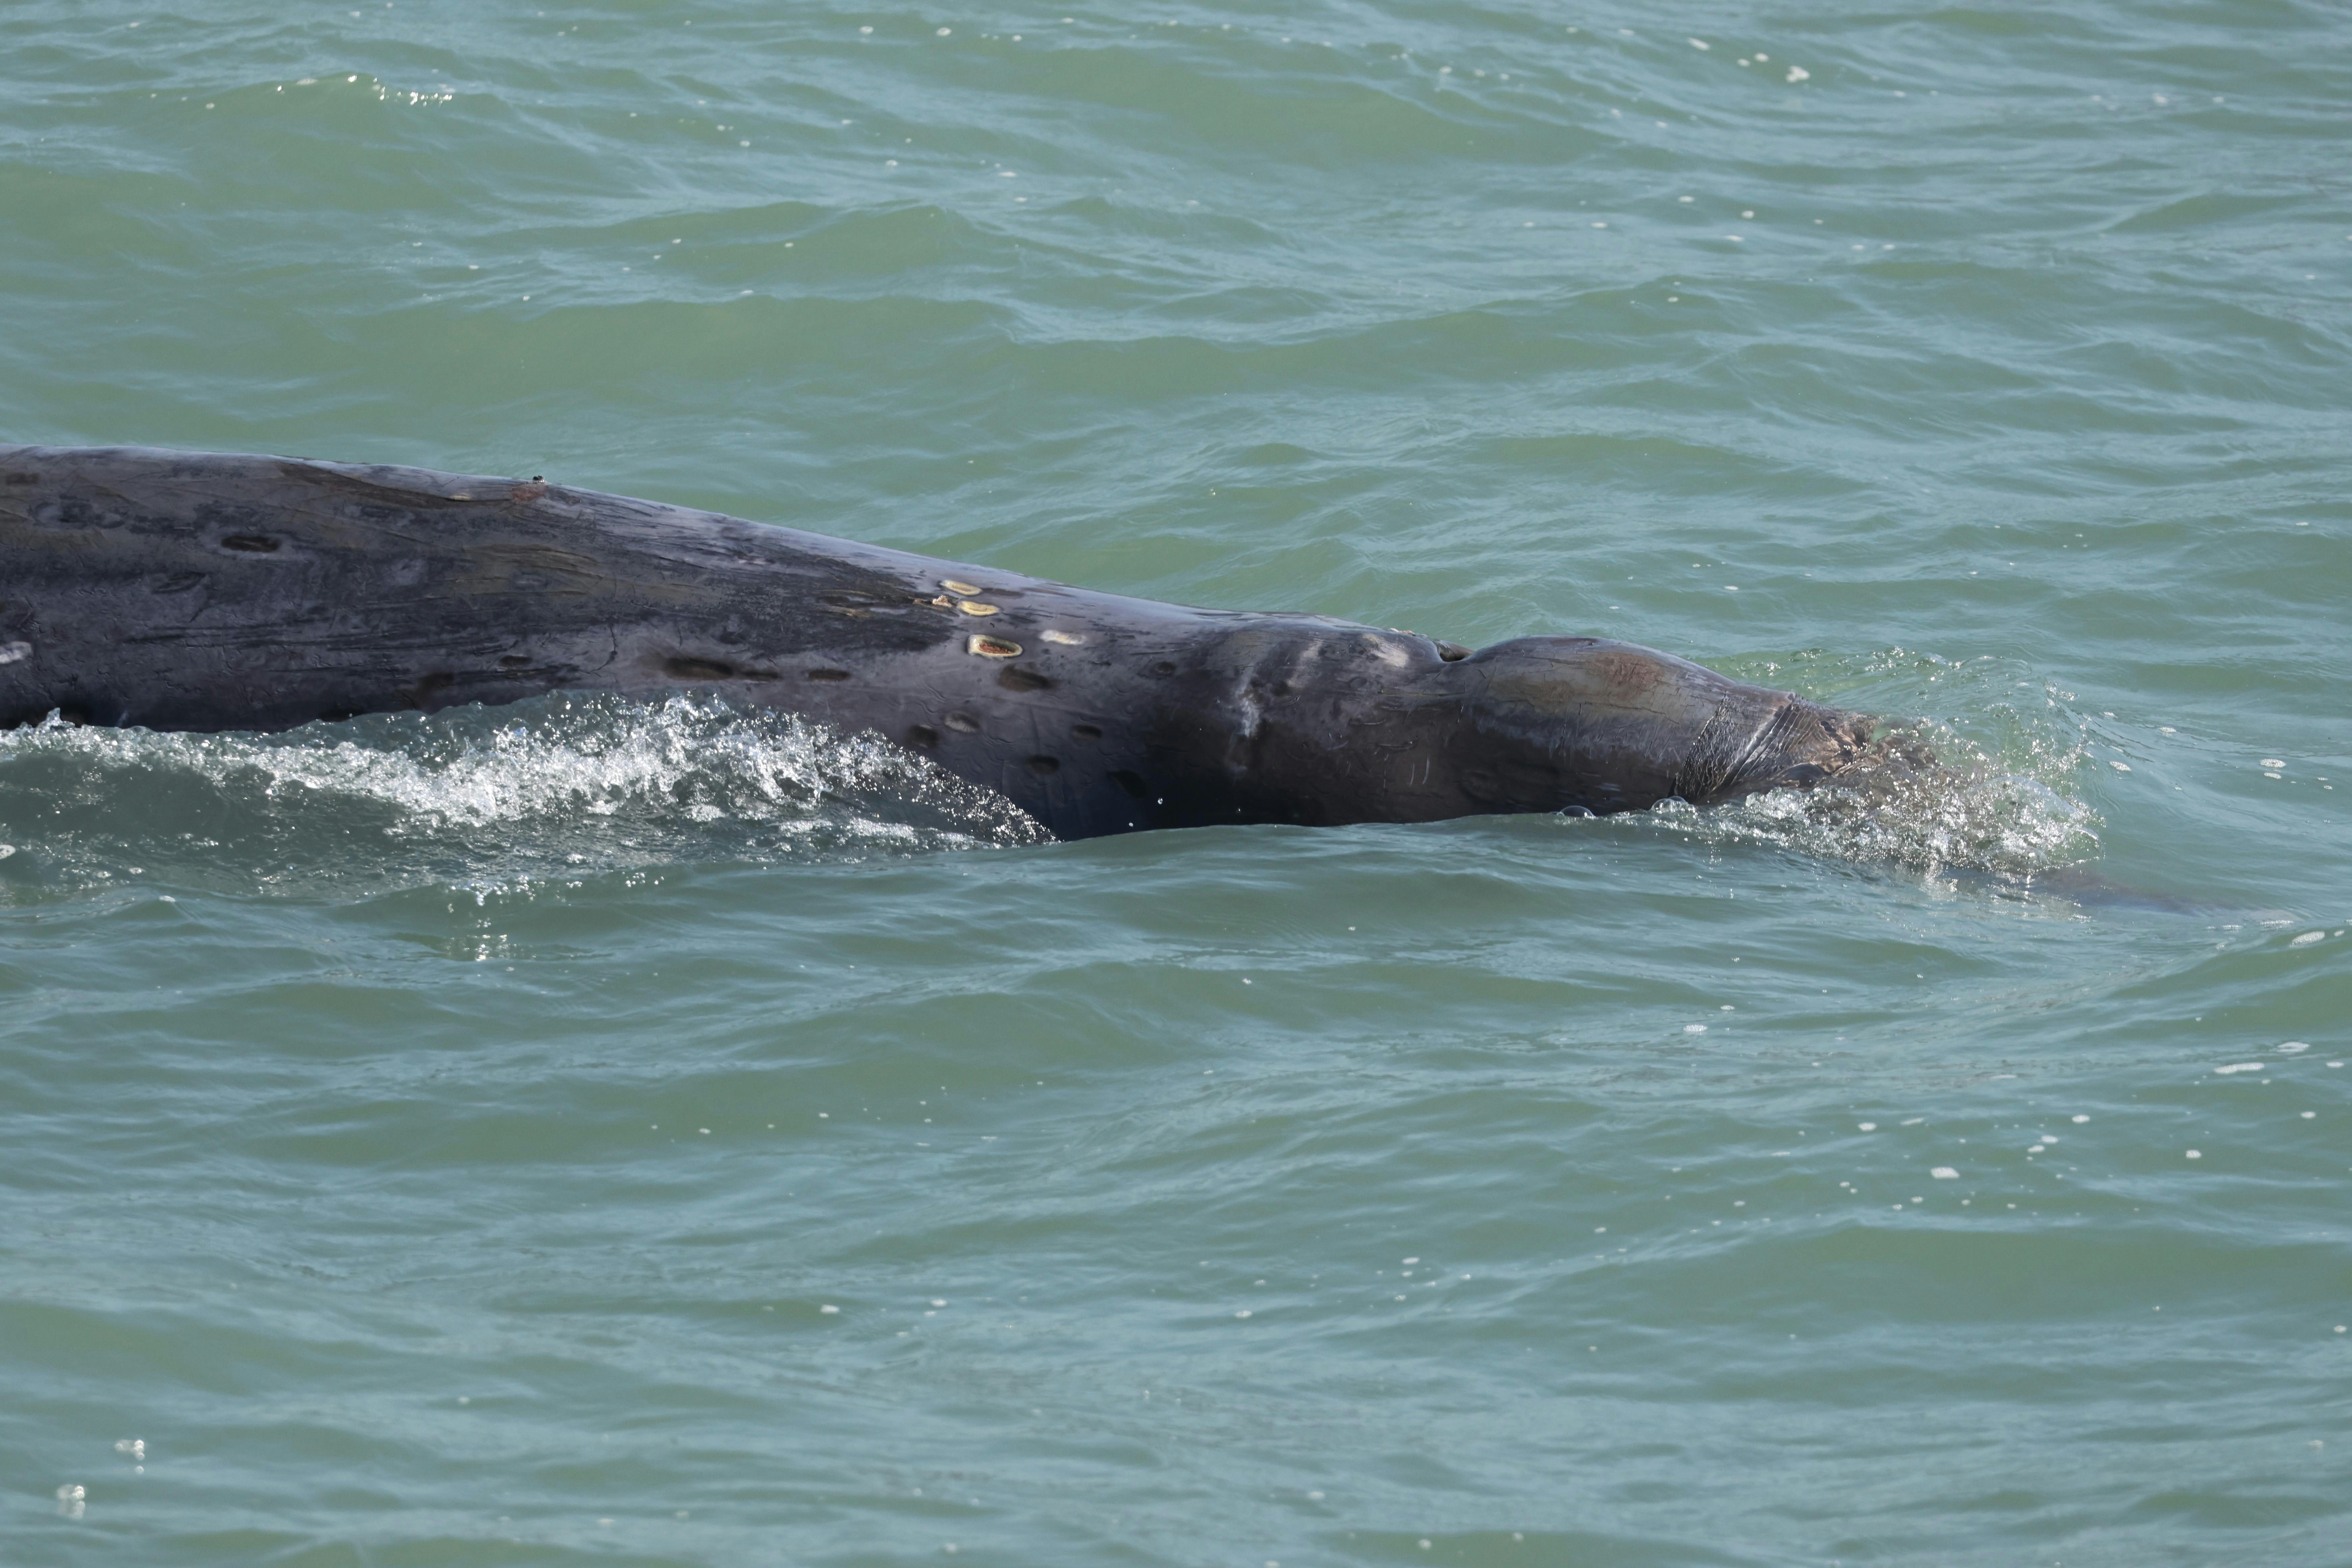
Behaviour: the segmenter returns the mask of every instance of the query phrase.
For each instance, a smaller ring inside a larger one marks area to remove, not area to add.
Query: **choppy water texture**
[[[1592,7],[1454,4],[940,11],[644,0],[564,6],[19,0],[0,11],[0,437],[291,453],[555,478],[1160,598],[1346,616],[1477,644],[1529,631],[1606,631],[1912,723],[1957,773],[1632,819],[1184,832],[1069,845],[879,742],[707,703],[545,702],[223,738],[35,728],[0,740],[0,1554],[11,1564],[754,1563],[2337,1565],[2352,1563],[2352,848],[2348,745],[2352,19],[2323,4]]]

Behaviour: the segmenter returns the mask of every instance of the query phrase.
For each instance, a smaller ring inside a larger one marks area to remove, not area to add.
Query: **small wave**
[[[1045,830],[1010,803],[875,736],[852,736],[795,716],[740,710],[715,699],[679,695],[651,704],[612,696],[554,696],[505,708],[368,717],[272,734],[193,734],[77,726],[54,719],[0,736],[0,835],[23,852],[0,864],[13,879],[60,887],[100,885],[131,875],[242,883],[376,883],[589,871],[679,860],[812,858],[875,851],[922,851],[1045,841]]]
[[[1813,654],[1788,661],[1742,660],[1742,677],[1785,685],[1801,670],[1808,694],[1875,714],[1941,710],[1947,718],[1895,721],[1881,729],[1886,754],[1811,791],[1776,791],[1703,812],[1680,801],[1665,802],[1641,818],[1645,825],[1706,842],[1769,846],[1817,857],[1893,864],[1925,871],[1964,870],[2029,881],[2095,858],[2099,847],[2097,814],[2070,794],[2086,750],[2084,724],[2069,705],[2072,696],[2012,662],[1989,657],[1963,662],[1897,648],[1846,661]]]

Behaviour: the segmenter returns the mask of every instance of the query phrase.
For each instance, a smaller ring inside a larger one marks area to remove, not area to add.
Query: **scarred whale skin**
[[[1580,637],[1525,637],[1471,652],[1419,636],[1308,615],[1208,611],[1089,591],[996,570],[563,486],[393,467],[139,448],[0,447],[0,726],[44,719],[181,731],[274,730],[368,712],[510,702],[558,689],[649,696],[690,688],[886,737],[1005,795],[1062,838],[1210,824],[1421,822],[1486,813],[1630,810],[1677,796],[1698,805],[1820,781],[1864,754],[1871,721],[1626,643]]]

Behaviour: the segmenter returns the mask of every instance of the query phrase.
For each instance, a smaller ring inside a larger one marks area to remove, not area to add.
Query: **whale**
[[[1416,823],[1507,812],[1612,815],[1677,799],[1700,806],[1822,784],[1871,755],[1874,721],[1628,642],[1591,636],[1531,635],[1477,647],[1314,614],[1195,609],[557,483],[287,457],[112,447],[0,447],[0,727],[48,721],[184,731],[275,731],[371,713],[510,703],[553,691],[603,691],[647,700],[688,690],[884,738],[1005,797],[1061,839],[1213,825]]]

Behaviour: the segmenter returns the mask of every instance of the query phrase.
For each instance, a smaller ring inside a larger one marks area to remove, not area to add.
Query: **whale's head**
[[[1848,767],[1868,752],[1874,721],[1780,690],[1737,682],[1684,659],[1632,644],[1581,637],[1535,637],[1497,643],[1447,666],[1468,722],[1462,742],[1464,788],[1487,810],[1638,810],[1674,796],[1703,806],[1775,788],[1810,786]]]

